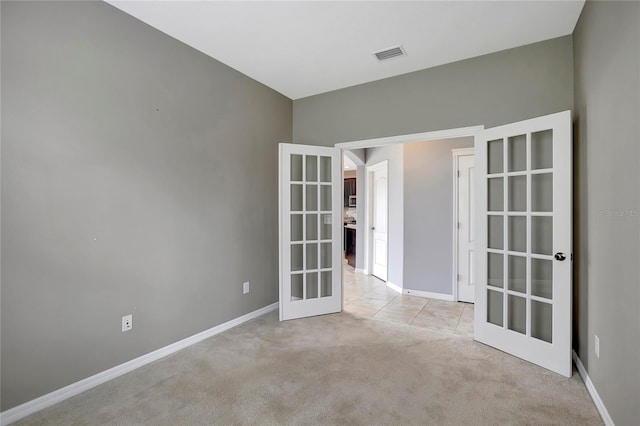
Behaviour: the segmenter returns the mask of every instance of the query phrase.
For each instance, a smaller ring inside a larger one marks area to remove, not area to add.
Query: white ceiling
[[[106,0],[111,4],[133,16],[291,98],[296,99],[540,41],[572,33],[583,6],[584,1],[341,1],[295,1],[283,2],[261,1],[164,1],[154,0],[138,1]],[[379,63],[371,52],[402,44],[408,55]]]
[[[343,165],[345,170],[356,170],[356,165],[345,153],[343,156]]]

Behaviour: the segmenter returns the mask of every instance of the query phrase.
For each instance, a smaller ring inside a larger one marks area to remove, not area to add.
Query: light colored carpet
[[[463,337],[399,324],[358,318],[346,313],[278,323],[276,313],[271,313],[195,345],[22,420],[21,425],[53,424],[58,425],[190,425],[213,424],[390,425],[413,424],[455,425],[538,424],[578,425],[603,424],[578,374],[568,379]]]

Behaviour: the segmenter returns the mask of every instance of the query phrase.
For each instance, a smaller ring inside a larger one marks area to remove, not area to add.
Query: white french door
[[[570,110],[559,113],[485,130],[476,139],[477,228],[476,241],[476,279],[474,339],[568,377],[572,374],[571,348],[572,274],[572,160],[571,119]]]
[[[340,149],[334,148],[293,144],[279,144],[279,151],[279,307],[280,321],[337,312],[342,310],[342,264],[341,260],[342,234],[342,166]]]

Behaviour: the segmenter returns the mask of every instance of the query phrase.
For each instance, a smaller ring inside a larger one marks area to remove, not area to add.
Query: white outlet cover
[[[132,329],[132,314],[128,315],[126,315],[122,317],[122,332],[128,331]]]
[[[250,289],[250,283],[248,282],[244,282],[243,285],[243,294],[245,294],[249,293]]]
[[[595,334],[594,341],[594,348],[596,357],[599,358],[600,346],[599,337],[596,335]]]

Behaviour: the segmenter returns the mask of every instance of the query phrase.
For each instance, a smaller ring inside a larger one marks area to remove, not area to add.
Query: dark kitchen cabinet
[[[356,231],[355,229],[344,227],[345,237],[345,257],[347,261],[350,266],[355,267],[356,257]]]
[[[351,196],[355,196],[356,194],[356,178],[345,178],[344,181],[344,207],[349,207],[349,197]]]

